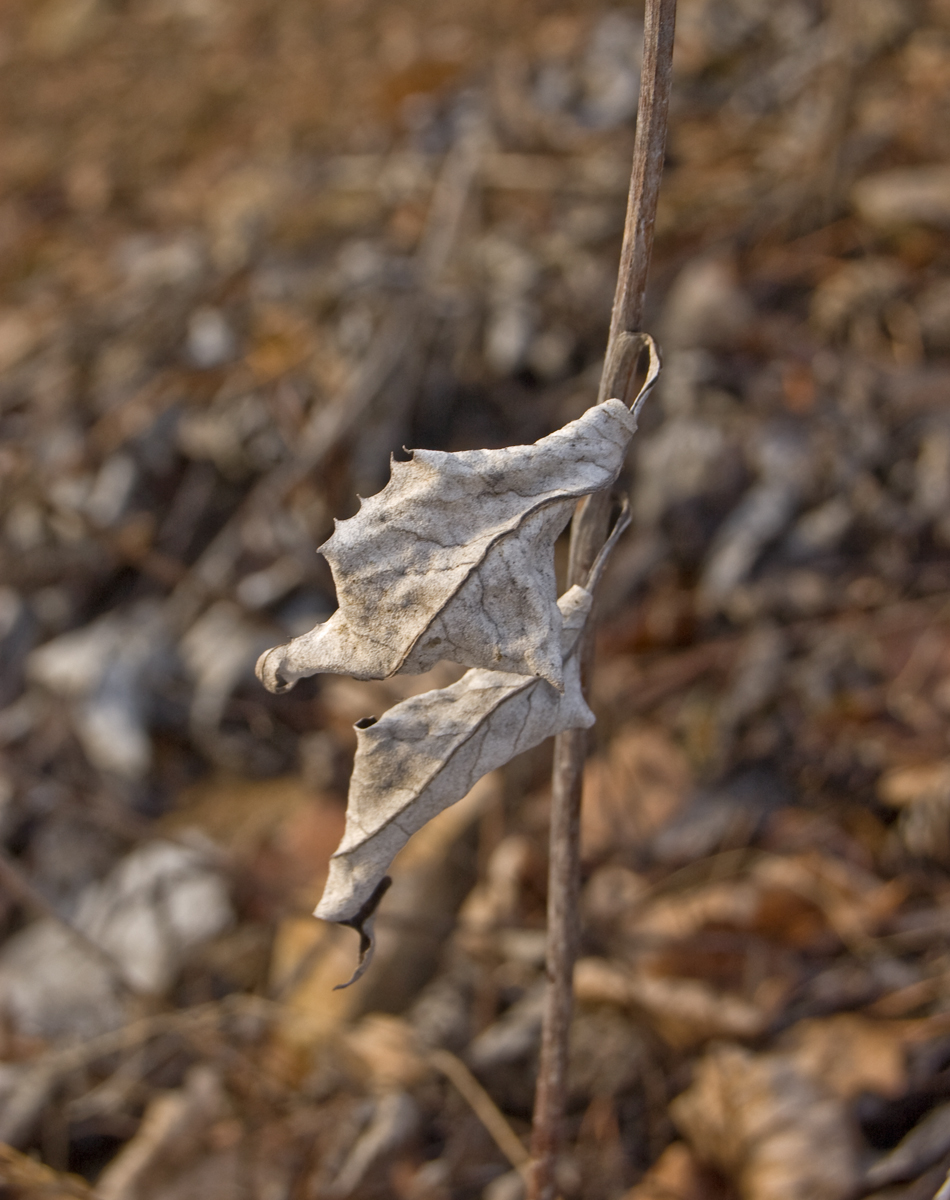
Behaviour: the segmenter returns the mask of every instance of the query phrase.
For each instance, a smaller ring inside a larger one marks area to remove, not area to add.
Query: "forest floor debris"
[[[353,970],[356,937],[311,919],[339,836],[358,720],[459,677],[452,667],[375,683],[322,677],[270,698],[252,676],[257,655],[333,614],[333,581],[315,549],[383,483],[400,446],[455,450],[530,443],[578,416],[596,395],[622,231],[642,33],[637,11],[622,6],[293,0],[9,0],[0,19],[0,1068],[0,1180],[11,1196],[231,1200],[232,1196],[512,1200],[520,1195],[540,1025],[549,751],[531,750],[410,842],[396,863],[373,968],[354,990],[333,991]],[[757,0],[680,0],[670,136],[646,323],[664,350],[662,381],[643,412],[624,479],[634,523],[604,579],[585,804],[582,920],[564,1200],[787,1200],[798,1196],[930,1200],[948,1175],[950,1078],[950,517],[950,10],[944,0],[867,0],[860,6]]]

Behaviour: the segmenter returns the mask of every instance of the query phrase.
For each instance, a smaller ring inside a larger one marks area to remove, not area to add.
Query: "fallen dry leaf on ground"
[[[725,1196],[722,1182],[699,1164],[689,1147],[682,1142],[673,1142],[663,1152],[639,1183],[625,1194],[623,1200],[720,1200]]]
[[[826,1018],[817,1018],[797,1023],[784,1033],[777,1044],[781,1051],[790,1055],[798,1068],[844,1100],[851,1100],[866,1091],[889,1097],[902,1096],[908,1084],[906,1052],[915,1035],[916,1023],[877,1020],[853,1013],[842,1013]]]
[[[758,1054],[726,1043],[709,1050],[697,1066],[693,1084],[669,1106],[674,1121],[700,1159],[721,1171],[733,1182],[743,1200],[843,1200],[851,1196],[860,1179],[855,1128],[843,1102],[799,1069],[792,1058],[779,1054]]]
[[[590,760],[585,768],[581,824],[582,849],[587,859],[618,849],[618,845],[639,847],[668,822],[683,804],[691,782],[689,767],[682,752],[661,730],[635,725],[617,731],[606,755]]]
[[[950,1104],[941,1104],[933,1109],[889,1152],[871,1166],[866,1173],[867,1186],[877,1188],[917,1178],[922,1172],[942,1161],[950,1150]]]
[[[899,810],[898,829],[901,839],[911,853],[945,864],[950,861],[950,834],[947,829],[950,818],[950,765],[945,760],[917,766],[896,768],[883,774],[878,784],[878,795],[885,804]]]
[[[700,980],[663,978],[630,969],[603,959],[585,958],[578,962],[575,971],[575,994],[579,1002],[591,1004],[610,1003],[642,1012],[668,1044],[678,1048],[691,1047],[715,1037],[756,1038],[768,1027],[770,1012],[740,997],[714,989]]]

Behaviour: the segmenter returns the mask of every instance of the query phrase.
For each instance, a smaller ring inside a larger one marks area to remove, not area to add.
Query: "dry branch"
[[[587,746],[586,730],[570,729],[558,735],[554,746],[548,904],[547,987],[532,1139],[532,1163],[528,1191],[529,1200],[553,1200],[557,1190],[556,1173],[567,1088],[567,1063],[572,1004],[572,982],[577,940],[577,914],[580,876],[579,827],[582,779]],[[632,336],[640,328],[652,244],[658,193],[664,158],[671,79],[676,0],[646,0],[644,54],[629,199],[609,338],[598,400],[627,399],[636,372],[637,346]],[[572,527],[569,585],[585,579],[605,537],[610,497],[602,490],[579,505]],[[590,631],[580,651],[583,675],[590,659]]]

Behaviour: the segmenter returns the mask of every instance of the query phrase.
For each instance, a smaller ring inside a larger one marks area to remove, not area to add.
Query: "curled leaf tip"
[[[269,691],[275,694],[280,694],[289,690],[294,686],[296,679],[286,679],[281,672],[281,667],[283,663],[283,653],[286,643],[263,652],[257,661],[255,671],[258,678]]]
[[[590,592],[575,585],[558,602],[565,673],[563,694],[540,678],[474,668],[453,685],[414,696],[390,708],[377,722],[357,722],[357,750],[349,792],[346,828],[340,846],[331,858],[326,886],[316,916],[348,925],[365,920],[366,905],[377,905],[379,882],[411,835],[440,812],[463,798],[483,775],[566,728],[589,728],[595,720],[582,695],[577,645],[593,601]]]
[[[259,679],[271,692],[280,693],[289,690],[301,679],[323,672],[348,673],[363,679],[384,677],[386,673],[378,654],[363,652],[364,670],[360,671],[358,655],[361,640],[351,629],[342,612],[338,610],[327,620],[317,625],[307,633],[266,651],[259,659],[256,670]]]
[[[369,898],[354,917],[337,923],[356,929],[359,935],[359,955],[356,969],[350,979],[344,983],[335,986],[333,990],[342,990],[357,982],[363,975],[369,966],[375,949],[374,922],[377,909],[383,897],[393,883],[391,877],[387,875],[382,878]]]

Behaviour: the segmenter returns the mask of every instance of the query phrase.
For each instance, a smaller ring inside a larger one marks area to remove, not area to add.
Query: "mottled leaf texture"
[[[561,730],[590,727],[595,720],[583,697],[576,648],[591,602],[591,593],[575,585],[558,602],[564,670],[563,693],[538,677],[478,669],[469,670],[455,685],[413,697],[393,707],[381,718],[357,723],[358,748],[349,793],[345,834],[331,862],[328,882],[315,916],[355,927],[361,934],[360,963],[352,983],[366,970],[372,951],[372,917],[387,882],[388,865],[414,832],[439,813],[465,796],[480,777]]]
[[[345,673],[360,679],[384,678],[398,672],[421,673],[441,660],[544,679],[561,690],[563,673],[553,556],[553,544],[570,517],[577,498],[609,486],[617,477],[636,424],[636,413],[618,400],[610,400],[533,445],[456,453],[416,450],[409,461],[393,462],[391,480],[380,493],[363,501],[357,516],[340,522],[322,550],[331,565],[340,603],[336,614],[313,630],[262,655],[257,674],[271,691],[283,691],[300,678],[323,672]]]

